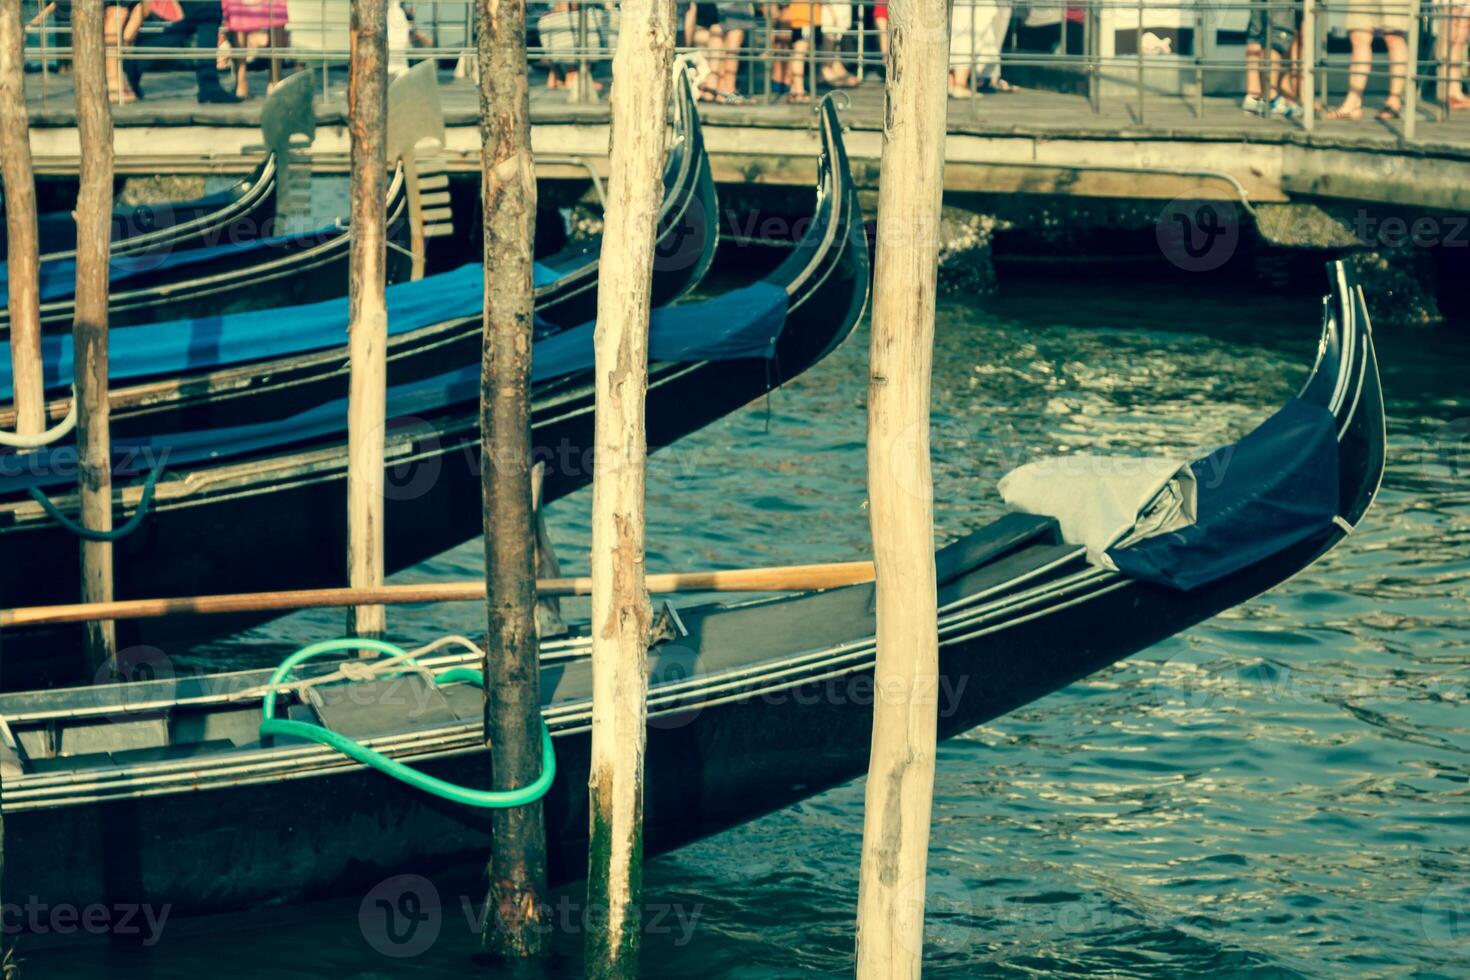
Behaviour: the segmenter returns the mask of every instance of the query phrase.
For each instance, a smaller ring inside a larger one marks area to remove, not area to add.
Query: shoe
[[[196,100],[201,104],[237,104],[243,101],[238,95],[227,91],[221,86],[217,85],[211,88],[207,87],[200,90]]]
[[[1278,96],[1269,103],[1268,111],[1271,116],[1288,120],[1293,119],[1301,115],[1300,107],[1288,101],[1283,96]]]
[[[1259,97],[1246,94],[1241,102],[1240,107],[1243,112],[1254,115],[1263,115],[1267,109],[1267,102]]]
[[[128,86],[136,100],[140,100],[144,98],[144,93],[141,84],[142,71],[140,67],[137,67],[124,63],[124,75],[127,81]]]

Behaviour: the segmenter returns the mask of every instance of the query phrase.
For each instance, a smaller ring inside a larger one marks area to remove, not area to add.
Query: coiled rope
[[[395,760],[348,737],[312,723],[274,717],[277,693],[297,686],[287,681],[297,665],[325,653],[354,650],[372,650],[391,655],[388,661],[361,665],[363,672],[339,667],[338,675],[420,672],[426,671],[414,659],[415,654],[387,641],[345,638],[324,641],[304,647],[286,658],[273,674],[266,687],[259,730],[262,737],[291,736],[327,746],[360,763],[431,794],[456,803],[483,808],[507,808],[525,805],[541,798],[548,791],[555,776],[555,756],[549,730],[542,720],[542,770],[539,778],[523,788],[500,791],[474,789],[433,777]],[[483,688],[485,681],[482,671],[459,666],[432,675],[435,684],[470,683]],[[451,637],[423,649],[428,650],[447,642],[459,642],[479,653],[479,648],[462,637]],[[308,684],[321,683],[328,678],[313,678]]]

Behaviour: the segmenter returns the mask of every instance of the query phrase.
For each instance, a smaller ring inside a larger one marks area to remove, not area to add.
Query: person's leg
[[[234,91],[237,97],[243,100],[249,96],[248,63],[250,56],[250,38],[245,32],[231,31],[229,35],[234,55],[232,66],[232,71],[235,81]]]
[[[104,10],[104,20],[105,78],[110,100],[118,104],[130,103],[136,99],[124,77],[122,66],[121,51],[126,25],[130,12],[126,7],[110,4]]]
[[[1262,82],[1263,49],[1261,44],[1257,42],[1248,42],[1245,49],[1245,94],[1250,99],[1261,99],[1264,93]]]
[[[1447,71],[1448,85],[1447,98],[1452,108],[1462,108],[1470,106],[1470,99],[1466,99],[1462,81],[1464,76],[1464,60],[1467,43],[1470,39],[1470,7],[1458,6],[1452,8],[1452,14],[1447,34],[1448,38],[1447,49],[1443,57]]]
[[[727,93],[736,93],[738,88],[739,58],[745,39],[745,30],[741,28],[733,28],[724,32],[722,49],[725,55],[720,61],[718,72],[720,91]]]
[[[222,20],[222,8],[219,3],[205,2],[184,2],[184,17],[177,23],[180,28],[180,46],[187,43],[187,39],[192,38],[194,47],[198,50],[199,56],[195,63],[197,98],[202,102],[233,103],[239,101],[239,97],[222,89],[212,54],[217,47]]]
[[[1351,46],[1349,88],[1343,100],[1338,106],[1327,113],[1328,118],[1337,119],[1357,119],[1362,117],[1362,106],[1372,60],[1372,44],[1373,34],[1372,30],[1352,29],[1349,34]]]
[[[1284,72],[1280,82],[1280,91],[1287,98],[1299,104],[1301,102],[1302,54],[1301,40],[1300,35],[1295,35],[1286,52],[1286,61],[1290,63]]]
[[[792,41],[791,56],[788,68],[789,99],[796,102],[809,101],[811,97],[806,93],[807,71],[806,57],[810,44],[806,36],[798,36]]]
[[[982,87],[1000,89],[1005,88],[1001,75],[1001,52],[1009,26],[1011,9],[1009,3],[976,6],[978,33],[976,38],[977,80]]]
[[[889,47],[888,20],[887,16],[879,17],[875,16],[874,23],[878,38],[878,43],[881,55],[886,63]]]
[[[1384,39],[1387,50],[1390,69],[1389,91],[1382,110],[1377,117],[1382,120],[1398,118],[1402,114],[1407,74],[1408,51],[1407,38],[1403,33],[1385,33]]]

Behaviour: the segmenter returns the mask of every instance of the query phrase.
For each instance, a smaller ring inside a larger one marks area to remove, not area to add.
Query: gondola
[[[225,243],[245,242],[276,235],[276,219],[282,205],[299,196],[305,161],[298,149],[315,137],[312,78],[308,72],[287,77],[272,93],[261,110],[264,157],[251,174],[224,189],[190,201],[114,208],[112,219],[111,256],[117,257],[205,248]],[[76,258],[76,233],[74,216],[68,211],[38,215],[39,257],[42,263],[63,262]],[[0,234],[0,260],[8,256],[8,240]]]
[[[392,874],[412,873],[449,886],[470,888],[489,846],[486,812],[448,804],[303,740],[262,744],[257,728],[268,670],[0,696],[6,739],[4,816],[8,842],[4,890],[58,905],[170,903],[176,914],[217,912],[341,893],[363,894]],[[1261,525],[1253,504],[1220,508],[1201,489],[1197,528],[1183,579],[1173,582],[1092,564],[1081,546],[1064,542],[1054,517],[1012,513],[938,551],[939,736],[950,737],[1012,710],[1280,584],[1328,552],[1359,524],[1376,494],[1384,468],[1384,413],[1363,296],[1338,264],[1317,363],[1298,396],[1249,435],[1206,460],[1234,459],[1240,466],[1220,479],[1234,502],[1275,499],[1300,520],[1279,525],[1269,548],[1239,524]],[[770,599],[680,608],[673,635],[650,650],[643,852],[650,857],[761,816],[862,774],[871,742],[874,587],[862,585]],[[318,687],[314,696],[282,694],[290,717],[335,729],[442,779],[483,788],[489,767],[482,741],[482,693],[465,683],[435,685],[416,674]],[[585,874],[591,678],[588,637],[580,632],[542,644],[543,715],[555,745],[557,775],[544,802],[552,881],[574,880]],[[431,671],[474,664],[474,657],[458,654],[424,659]],[[1297,510],[1283,496],[1330,501],[1327,511]]]
[[[219,316],[215,310],[195,319],[152,324],[145,330],[119,332],[110,341],[112,428],[114,436],[195,428],[215,428],[289,415],[345,392],[346,366],[342,345],[346,324],[346,302],[338,298],[300,307]],[[697,109],[686,77],[676,90],[674,142],[668,155],[652,294],[656,306],[672,301],[696,285],[710,266],[717,243],[717,204]],[[426,377],[479,359],[482,274],[477,264],[389,287],[390,373],[395,382]],[[574,244],[537,263],[536,309],[546,333],[583,322],[595,314],[599,242]],[[50,391],[63,395],[70,376],[71,337],[57,335],[47,340],[42,354]],[[9,351],[0,347],[0,400],[9,398]],[[70,399],[58,396],[47,408],[57,422],[70,410]],[[0,404],[0,428],[14,427],[14,407]],[[346,262],[345,237],[336,258]]]
[[[112,214],[112,253],[114,257],[157,251],[194,248],[230,241],[245,241],[273,234],[277,205],[278,160],[270,153],[250,174],[226,188],[189,201],[163,204],[145,204],[115,208]],[[56,262],[76,258],[76,232],[74,215],[68,211],[40,214],[37,219],[41,262]],[[0,260],[8,255],[7,243],[0,240]]]
[[[186,250],[120,256],[113,258],[109,296],[109,328],[119,328],[176,319],[214,317],[245,311],[312,303],[345,295],[350,237],[344,221],[312,230]],[[73,328],[75,260],[65,259],[44,263],[41,275],[41,324],[44,333],[64,334]],[[408,224],[402,177],[395,174],[388,197],[386,276],[389,283],[407,280],[410,271]],[[8,308],[0,309],[0,338],[8,335],[10,317]],[[0,268],[0,292],[4,287],[4,270]]]
[[[346,448],[344,387],[337,401],[313,402],[293,415],[224,428],[116,438],[113,445],[124,514],[134,515],[156,465],[166,469],[136,530],[113,545],[118,597],[328,585],[343,576]],[[816,363],[850,332],[865,306],[868,284],[867,242],[834,108],[823,107],[824,152],[816,210],[808,233],[781,266],[761,281],[714,298],[657,310],[652,324],[647,427],[649,446],[659,448],[725,415]],[[386,563],[391,574],[480,534],[478,452],[478,353],[426,378],[394,375],[389,394]],[[0,459],[0,595],[9,607],[72,601],[78,580],[77,540],[28,495],[32,489],[70,493],[69,446]],[[547,466],[543,494],[551,501],[590,482],[594,394],[590,372],[593,323],[538,338],[533,354],[533,440]],[[9,687],[76,678],[74,631],[7,634],[3,684]],[[122,643],[173,643],[181,634],[237,629],[250,621],[182,620],[123,627]],[[58,502],[66,513],[74,506],[69,497]]]

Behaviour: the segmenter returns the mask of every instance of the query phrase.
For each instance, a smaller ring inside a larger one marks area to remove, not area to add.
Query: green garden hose
[[[395,656],[405,656],[404,667],[416,666],[402,648],[388,642],[368,639],[334,639],[313,644],[297,651],[285,659],[272,675],[263,704],[263,716],[259,728],[262,736],[290,736],[309,740],[329,747],[361,763],[426,792],[453,802],[484,808],[508,808],[530,804],[546,794],[555,776],[555,755],[549,731],[542,721],[542,773],[536,781],[522,788],[502,791],[480,790],[448,782],[425,774],[345,736],[315,724],[274,717],[277,688],[287,680],[296,666],[309,659],[330,652],[369,649]],[[461,666],[435,675],[436,684],[465,682],[484,687],[483,672]]]

